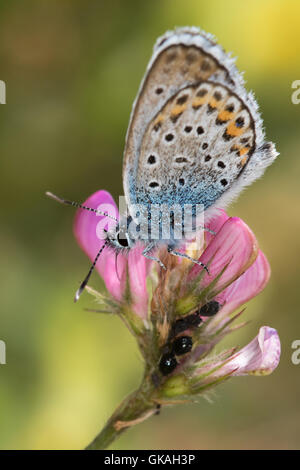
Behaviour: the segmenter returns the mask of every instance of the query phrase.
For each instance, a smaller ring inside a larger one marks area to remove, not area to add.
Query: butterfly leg
[[[161,262],[159,258],[155,257],[150,255],[151,250],[155,247],[155,244],[152,242],[144,249],[142,253],[147,259],[152,260],[158,262],[159,265],[164,269],[166,269],[165,265]]]
[[[207,266],[203,263],[199,261],[194,259],[188,255],[187,254],[175,251],[173,249],[170,245],[168,248],[168,252],[173,255],[176,256],[184,258],[189,260],[198,265],[203,267],[209,275],[209,271]]]

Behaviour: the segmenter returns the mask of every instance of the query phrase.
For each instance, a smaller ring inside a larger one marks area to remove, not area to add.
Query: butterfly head
[[[106,244],[118,252],[124,252],[128,251],[135,246],[137,240],[132,236],[130,229],[130,224],[132,224],[132,217],[128,217],[124,219],[121,219],[119,223],[111,230],[105,232],[106,236]]]

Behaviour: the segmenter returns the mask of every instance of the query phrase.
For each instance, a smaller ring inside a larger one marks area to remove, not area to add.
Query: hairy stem
[[[154,391],[154,386],[148,376],[147,376],[138,390],[137,390],[127,397],[123,401],[110,418],[102,430],[86,448],[86,450],[101,450],[105,449],[123,433],[127,429],[145,420],[156,412],[156,403],[151,398],[152,394]]]

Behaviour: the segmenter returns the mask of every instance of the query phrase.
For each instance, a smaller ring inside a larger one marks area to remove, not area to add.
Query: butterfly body
[[[237,70],[231,57],[215,42],[211,36],[195,28],[180,28],[166,34],[158,40],[134,105],[128,130],[124,155],[123,179],[125,195],[129,212],[134,205],[139,204],[150,206],[154,204],[180,205],[193,204],[202,205],[207,217],[214,207],[223,207],[245,187],[261,175],[266,167],[274,160],[277,155],[273,144],[265,142],[257,104],[252,94],[246,92],[242,76]]]
[[[135,247],[137,243],[143,247],[143,254],[146,258],[157,261],[163,268],[164,266],[160,260],[152,255],[153,251],[160,246],[166,246],[169,252],[175,254],[175,250],[179,248],[184,239],[184,232],[181,237],[176,238],[176,230],[172,222],[168,225],[169,231],[169,238],[163,238],[163,234],[161,230],[158,231],[156,238],[151,238],[151,227],[152,225],[160,227],[162,226],[160,219],[152,220],[150,215],[149,218],[146,231],[142,237],[141,232],[141,225],[135,222],[131,216],[121,218],[119,223],[111,230],[106,232],[105,239],[108,247],[119,253],[121,252],[125,254],[129,252],[129,250]],[[182,223],[179,223],[177,229],[182,230]]]
[[[128,214],[123,216],[114,229],[105,234],[105,243],[101,248],[88,275],[79,289],[77,299],[85,286],[103,248],[109,246],[119,252],[127,252],[139,242],[144,247],[143,256],[156,261],[163,267],[162,262],[152,254],[158,246],[165,245],[171,254],[188,258],[198,264],[186,254],[176,251],[185,239],[193,226],[198,231],[197,216],[199,212],[205,215],[205,223],[215,215],[215,209],[226,207],[240,192],[263,174],[265,169],[274,161],[278,154],[273,143],[266,142],[257,103],[252,93],[246,91],[243,78],[235,66],[235,60],[208,34],[195,27],[185,27],[168,32],[158,39],[133,106],[126,138],[123,162],[123,182]],[[83,206],[73,202],[63,200],[49,193],[56,200],[79,207]],[[143,224],[136,214],[145,211]],[[163,218],[167,213],[167,225]]]
[[[223,208],[240,193],[242,189],[262,175],[266,167],[271,164],[277,155],[274,145],[265,141],[257,104],[252,94],[245,91],[243,78],[234,65],[234,60],[207,34],[195,28],[180,28],[166,34],[158,40],[134,104],[127,134],[124,155],[123,177],[124,189],[129,215],[128,219],[123,219],[123,234],[128,244],[126,248],[131,249],[137,241],[141,242],[150,253],[158,244],[165,244],[172,253],[185,238],[185,217],[175,224],[171,221],[168,237],[163,234],[162,217],[155,212],[154,207],[161,208],[160,212],[171,212],[175,206],[184,212],[187,206],[191,206],[190,219],[195,225],[196,207],[205,212],[205,220],[214,215],[214,208]],[[142,232],[136,219],[136,206],[144,207],[152,224],[157,227],[156,237],[152,237],[150,228]],[[109,241],[117,248],[123,248],[108,234]],[[130,236],[129,221],[133,226],[134,237]]]

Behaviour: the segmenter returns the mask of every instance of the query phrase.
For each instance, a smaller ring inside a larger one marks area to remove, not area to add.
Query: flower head
[[[243,313],[242,306],[263,290],[270,277],[270,269],[267,259],[259,248],[254,234],[241,219],[229,216],[222,209],[207,225],[209,231],[205,231],[200,251],[194,254],[210,271],[188,260],[171,256],[163,246],[156,255],[165,263],[166,271],[156,263],[148,260],[142,255],[143,247],[138,246],[130,250],[128,257],[122,254],[117,257],[111,249],[105,248],[97,263],[96,268],[105,283],[108,292],[106,296],[87,288],[106,309],[122,316],[132,333],[136,336],[145,364],[145,376],[151,385],[150,402],[164,404],[183,398],[189,400],[231,376],[250,374],[263,375],[271,373],[278,366],[280,355],[280,342],[276,330],[266,326],[261,328],[256,338],[239,351],[233,348],[212,356],[212,350],[228,334],[244,324],[234,326],[233,322]],[[104,242],[101,233],[114,223],[112,219],[79,209],[76,215],[74,227],[75,236],[84,251],[92,261]],[[84,204],[118,218],[118,210],[110,194],[104,191],[97,191]],[[194,249],[192,244],[187,244],[182,250],[189,252]]]
[[[130,291],[130,298],[131,306],[136,314],[143,319],[147,317],[148,309],[148,296],[146,286],[147,269],[150,263],[141,254],[143,248],[137,247],[130,252],[128,258],[120,253],[118,256],[108,248],[104,249],[96,265],[96,269],[104,281],[107,289],[114,300],[122,303],[126,295],[126,280],[129,285],[127,291]],[[83,250],[91,260],[94,260],[97,253],[104,243],[103,230],[109,230],[115,223],[113,219],[83,210],[79,209],[76,214],[74,225],[74,231],[76,239]],[[119,217],[118,209],[112,197],[108,192],[100,190],[95,193],[86,200],[85,205],[94,209],[105,212],[112,217]]]

